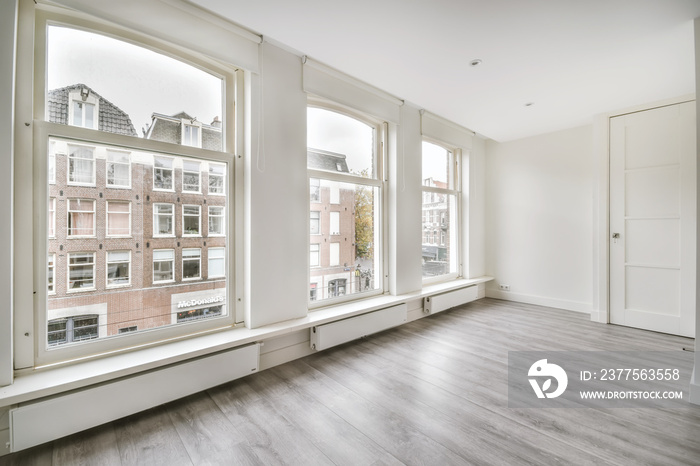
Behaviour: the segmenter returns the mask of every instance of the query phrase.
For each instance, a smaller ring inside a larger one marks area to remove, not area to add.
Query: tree
[[[374,251],[374,188],[362,185],[356,185],[354,204],[356,257],[366,259],[372,259]],[[368,177],[368,170],[366,169],[356,175],[364,177]]]

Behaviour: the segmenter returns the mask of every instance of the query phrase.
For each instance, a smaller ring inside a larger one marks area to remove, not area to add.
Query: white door
[[[610,323],[618,324],[691,337],[695,335],[696,181],[695,102],[687,102],[610,118]]]

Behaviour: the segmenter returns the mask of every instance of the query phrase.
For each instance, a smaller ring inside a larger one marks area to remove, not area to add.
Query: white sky
[[[78,83],[85,84],[129,115],[139,136],[143,135],[140,129],[150,123],[152,112],[171,115],[184,111],[206,124],[210,124],[215,116],[222,118],[222,83],[221,79],[182,62],[144,48],[98,34],[57,26],[50,26],[48,33],[48,48],[47,67],[48,91]]]

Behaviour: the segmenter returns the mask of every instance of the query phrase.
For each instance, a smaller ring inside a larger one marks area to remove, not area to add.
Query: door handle
[[[621,236],[620,233],[614,233],[613,232],[612,237],[614,244],[616,244],[618,239],[620,239]]]

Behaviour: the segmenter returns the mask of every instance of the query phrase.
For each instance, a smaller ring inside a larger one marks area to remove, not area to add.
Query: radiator
[[[22,405],[10,411],[11,452],[15,452],[78,432],[157,406],[256,372],[259,367],[259,344],[253,344],[228,351],[110,382]]]
[[[317,350],[322,350],[354,340],[370,334],[403,324],[407,319],[407,304],[402,304],[396,306],[330,323],[317,326],[311,328],[310,339],[311,348]]]
[[[425,313],[431,314],[443,311],[478,299],[478,286],[472,286],[424,298],[424,309]]]

